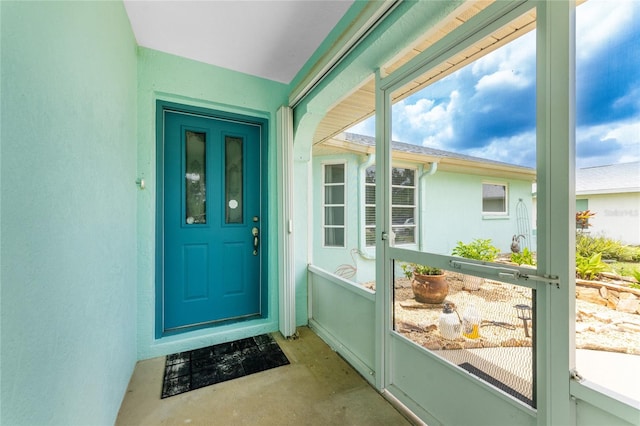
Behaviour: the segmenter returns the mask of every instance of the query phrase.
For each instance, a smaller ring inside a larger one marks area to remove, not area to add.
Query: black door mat
[[[221,382],[226,381],[273,368],[289,364],[289,361],[279,346],[269,334],[262,335],[231,342],[166,356],[166,364],[161,399],[165,398]]]
[[[530,406],[535,408],[534,403],[531,399],[502,382],[490,375],[486,373],[474,366],[466,362],[458,365],[460,367],[497,388],[519,400]]]

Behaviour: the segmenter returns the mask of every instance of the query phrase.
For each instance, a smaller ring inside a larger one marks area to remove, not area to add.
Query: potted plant
[[[491,239],[475,239],[469,243],[463,243],[462,241],[458,241],[456,247],[452,250],[452,255],[462,257],[464,258],[490,262],[495,260],[500,251],[497,247],[493,246]],[[464,289],[472,291],[479,290],[484,281],[484,278],[467,275],[464,275],[463,284],[464,282]]]
[[[412,279],[411,284],[416,301],[423,303],[436,304],[442,303],[448,294],[448,285],[444,271],[439,268],[413,263],[407,263],[400,266],[407,278]]]

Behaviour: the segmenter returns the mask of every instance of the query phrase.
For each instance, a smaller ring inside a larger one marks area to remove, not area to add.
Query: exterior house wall
[[[520,199],[526,207],[528,222],[531,227],[532,207],[531,182],[526,180],[506,179],[439,171],[433,175],[425,177],[423,181],[424,187],[423,204],[425,213],[422,226],[426,228],[424,238],[424,250],[440,254],[450,254],[458,241],[469,242],[475,238],[488,239],[504,253],[509,253],[512,236],[518,233],[517,205]],[[506,184],[508,188],[508,215],[488,215],[482,213],[482,183],[493,183]],[[535,247],[534,241],[530,246]],[[529,240],[534,238],[529,236]]]
[[[1,68],[2,138],[1,305],[2,320],[1,343],[1,425],[26,425],[113,424],[136,361],[136,198],[139,193],[136,183],[136,44],[122,2],[4,2],[0,2],[2,35]]]
[[[405,245],[411,249],[417,249],[420,244],[423,251],[449,255],[458,241],[468,242],[475,238],[490,239],[502,252],[509,253],[513,235],[518,233],[518,221],[516,209],[519,199],[523,202],[529,215],[528,220],[530,227],[532,206],[531,183],[526,180],[490,178],[478,175],[438,171],[434,174],[419,178],[422,168],[415,164],[417,188],[417,222],[422,233],[415,244]],[[313,231],[313,264],[333,273],[352,266],[358,271],[352,280],[361,283],[375,280],[375,247],[364,247],[364,230],[359,215],[364,213],[364,178],[361,166],[364,160],[362,156],[348,153],[340,155],[314,156],[313,161]],[[344,163],[346,167],[346,178],[345,247],[323,247],[323,165]],[[500,183],[508,186],[508,215],[488,215],[482,213],[482,183]],[[535,248],[533,237],[528,235],[529,247]]]
[[[589,221],[590,225],[588,232],[592,235],[602,235],[632,245],[640,245],[640,193],[636,192],[629,192],[626,193],[578,195],[577,200],[587,200],[588,209],[596,215]]]
[[[351,251],[365,248],[359,245],[362,231],[358,215],[365,205],[360,206],[360,187],[363,183],[360,173],[361,156],[354,154],[346,154],[344,155],[337,155],[314,157],[313,162],[313,218],[313,239],[314,243],[313,264],[335,274],[340,266],[348,265],[357,268],[357,275],[351,279],[359,282],[375,279],[375,262],[373,258],[376,251],[371,247],[372,256],[369,260]],[[325,247],[323,243],[323,169],[325,164],[340,164],[345,163],[345,178],[346,182],[345,201],[345,247]]]
[[[286,85],[145,48],[138,48],[138,174],[148,182],[148,190],[142,191],[138,199],[138,214],[137,221],[139,258],[138,269],[138,357],[142,359],[171,353],[278,330],[278,303],[277,218],[278,210],[276,204],[276,140],[275,117],[277,108],[285,103],[288,89]],[[267,256],[264,260],[264,265],[269,267],[268,286],[269,310],[267,318],[218,327],[214,330],[202,329],[156,340],[154,333],[156,317],[155,309],[156,227],[156,100],[164,100],[187,105],[269,119],[269,144],[267,152],[262,154],[268,156],[267,176],[269,192],[262,195],[268,199],[268,213],[271,218],[267,233],[262,233],[262,243],[267,245]],[[299,307],[306,314],[306,302]]]

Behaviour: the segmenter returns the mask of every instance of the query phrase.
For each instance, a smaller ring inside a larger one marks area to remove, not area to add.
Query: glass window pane
[[[396,227],[392,227],[395,237],[395,244],[406,244],[415,243],[415,226],[408,226]]]
[[[375,184],[375,166],[371,166],[367,168],[365,174],[365,182],[368,183]]]
[[[344,204],[344,185],[340,185],[336,186],[325,186],[325,204]]]
[[[202,224],[206,223],[206,134],[189,131],[185,131],[185,157],[186,161],[185,182],[185,224]]]
[[[374,246],[375,244],[375,227],[373,228],[366,228],[365,231],[365,235],[366,245],[369,246]]]
[[[226,203],[225,207],[226,213],[226,223],[243,223],[243,140],[240,138],[227,136],[225,139],[225,181]]]
[[[414,218],[414,208],[407,208],[393,207],[392,210],[392,224],[395,225],[399,224],[406,225],[415,225]]]
[[[483,184],[482,192],[483,198],[482,212],[487,212],[506,213],[506,186],[497,184]]]
[[[344,247],[344,228],[325,228],[325,246],[331,246]]]
[[[325,165],[325,183],[344,183],[345,181],[344,168],[344,164],[337,164],[333,165]]]
[[[375,205],[375,186],[367,185],[365,187],[365,204],[371,205]]]
[[[414,205],[415,201],[414,194],[414,188],[392,188],[392,205]]]
[[[325,207],[325,225],[344,225],[344,207],[338,206],[340,207]]]
[[[375,206],[367,206],[365,209],[365,221],[366,225],[375,225],[375,215],[376,217],[375,210]]]
[[[395,166],[392,170],[392,185],[396,186],[414,186],[414,169],[395,168]]]

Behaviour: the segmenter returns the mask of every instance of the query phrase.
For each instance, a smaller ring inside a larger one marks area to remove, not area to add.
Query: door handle
[[[259,241],[259,229],[258,227],[254,227],[252,228],[253,242],[253,254],[255,257],[258,253]]]

